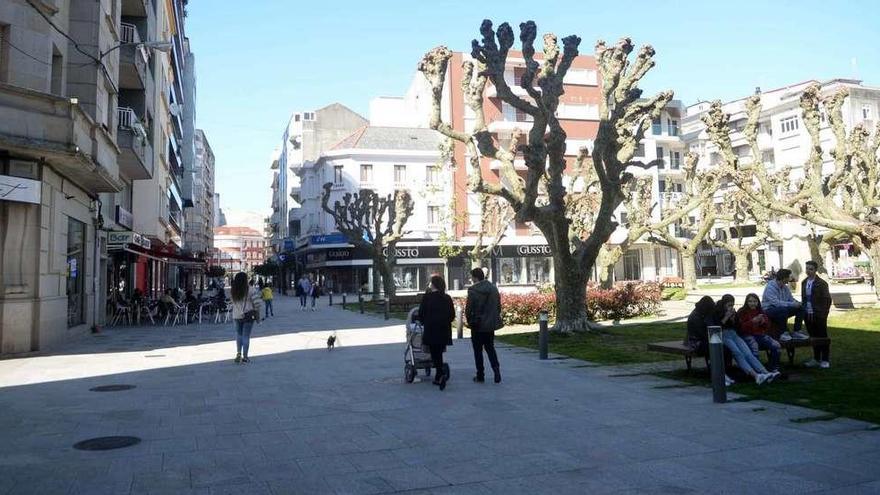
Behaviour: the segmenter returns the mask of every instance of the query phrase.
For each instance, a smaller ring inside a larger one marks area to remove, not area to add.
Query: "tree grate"
[[[97,392],[112,392],[128,390],[133,389],[137,386],[134,385],[122,384],[115,384],[111,385],[107,385],[94,387],[89,389],[90,391]]]
[[[89,439],[76,443],[73,447],[78,450],[91,451],[100,451],[118,449],[136,445],[141,442],[141,438],[130,436],[107,436]]]

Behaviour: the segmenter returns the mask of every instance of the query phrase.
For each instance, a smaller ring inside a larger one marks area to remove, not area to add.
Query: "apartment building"
[[[213,266],[220,266],[226,269],[228,275],[242,271],[247,273],[252,271],[253,267],[265,263],[267,242],[263,234],[249,227],[235,226],[224,226],[214,229],[213,238],[214,247],[212,256],[208,262]]]
[[[185,236],[184,243],[187,249],[198,257],[204,256],[213,246],[213,234],[215,209],[214,204],[214,169],[215,157],[207,138],[203,130],[199,129],[195,131],[195,149],[193,179],[193,207],[185,209]]]
[[[364,283],[371,287],[373,279],[372,261],[367,252],[352,245],[337,229],[333,217],[322,210],[323,184],[332,183],[329,205],[341,200],[345,194],[355,194],[368,189],[382,196],[390,195],[399,190],[407,190],[414,201],[413,213],[404,226],[406,234],[397,247],[397,265],[392,274],[399,290],[419,290],[425,287],[431,273],[445,273],[446,260],[440,256],[440,239],[451,218],[453,175],[449,164],[441,163],[439,148],[441,136],[433,130],[422,128],[364,126],[325,152],[314,162],[306,162],[301,169],[302,182],[297,198],[303,235],[298,238],[295,256],[300,266],[321,279],[327,288],[339,292],[356,292]]]
[[[183,77],[178,75],[187,46],[183,26],[183,0],[112,0],[61,2],[10,0],[0,4],[0,184],[0,354],[43,350],[104,322],[108,297],[129,296],[135,287],[149,293],[165,286],[169,278],[167,266],[197,262],[162,244],[170,235],[156,226],[169,185],[174,183],[170,136],[182,137]]]
[[[763,163],[771,173],[790,166],[793,181],[804,176],[803,165],[809,157],[811,142],[803,122],[799,99],[805,88],[819,82],[823,97],[834,93],[844,86],[850,93],[842,108],[843,117],[848,133],[857,123],[873,130],[880,110],[880,88],[862,85],[862,81],[849,79],[834,79],[822,82],[810,80],[767,91],[755,90],[761,97],[762,108],[758,131],[758,145]],[[750,263],[750,273],[756,275],[772,268],[794,268],[800,272],[804,261],[812,256],[805,237],[809,233],[809,226],[797,219],[777,218],[772,227],[778,238],[757,251]],[[710,139],[700,118],[709,110],[710,102],[700,102],[688,107],[683,124],[684,140],[690,150],[698,154],[700,167],[718,166],[721,159],[717,149]],[[730,114],[730,123],[732,144],[742,163],[749,163],[751,155],[743,130],[746,122],[746,97],[722,104],[724,112]],[[849,242],[840,242],[827,254],[826,265],[833,273],[855,271],[858,265],[867,263],[867,257]],[[708,247],[697,255],[698,274],[728,274],[734,269],[731,253]],[[823,173],[830,173],[835,169],[831,153],[836,141],[826,117],[822,111],[820,125],[820,140],[823,150]],[[825,229],[817,228],[818,235],[824,233]]]

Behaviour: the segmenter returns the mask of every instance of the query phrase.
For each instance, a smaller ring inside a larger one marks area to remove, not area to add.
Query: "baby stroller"
[[[406,383],[412,383],[416,377],[418,368],[424,369],[426,376],[430,376],[433,364],[429,352],[422,347],[422,338],[424,330],[418,316],[418,308],[413,308],[409,313],[406,322],[406,338],[407,344],[404,355],[405,366],[404,371],[404,375]],[[448,375],[449,371],[448,364],[444,363],[444,372]]]

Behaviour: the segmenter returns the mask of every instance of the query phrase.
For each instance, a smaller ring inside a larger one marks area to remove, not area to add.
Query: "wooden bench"
[[[853,284],[863,283],[865,280],[863,276],[853,276],[851,277],[833,277],[831,280],[832,282],[840,284],[844,284],[855,283]]]
[[[647,351],[679,355],[684,356],[688,371],[692,370],[692,361],[693,357],[698,355],[695,351],[685,346],[681,340],[652,343],[647,344]],[[826,338],[810,338],[812,339],[800,340],[780,341],[780,346],[786,353],[790,365],[794,364],[795,350],[800,347],[811,347],[815,344],[830,343],[830,339]],[[705,354],[704,358],[708,369],[709,361],[709,357]]]

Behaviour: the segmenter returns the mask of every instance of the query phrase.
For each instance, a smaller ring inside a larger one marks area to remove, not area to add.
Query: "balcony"
[[[6,84],[0,83],[0,136],[0,147],[14,154],[48,162],[58,172],[77,185],[90,192],[118,192],[125,186],[118,178],[117,158],[118,149],[111,135],[80,108],[75,98],[65,98]]]
[[[123,44],[120,49],[120,62],[119,87],[123,89],[135,89],[144,90],[147,78],[146,73],[147,55],[144,48],[136,43],[142,43],[136,26],[129,23],[121,22],[121,41]]]
[[[674,204],[680,201],[683,197],[683,192],[659,192],[661,206],[667,205]]]
[[[504,132],[505,133],[510,133],[517,129],[527,133],[533,127],[533,122],[529,121],[501,120],[496,120],[491,122],[487,126],[489,132],[496,133]]]
[[[120,172],[133,180],[149,179],[153,176],[152,157],[152,150],[146,139],[146,132],[133,109],[126,107],[119,107],[117,111],[118,121],[117,143],[120,149],[119,162]]]

